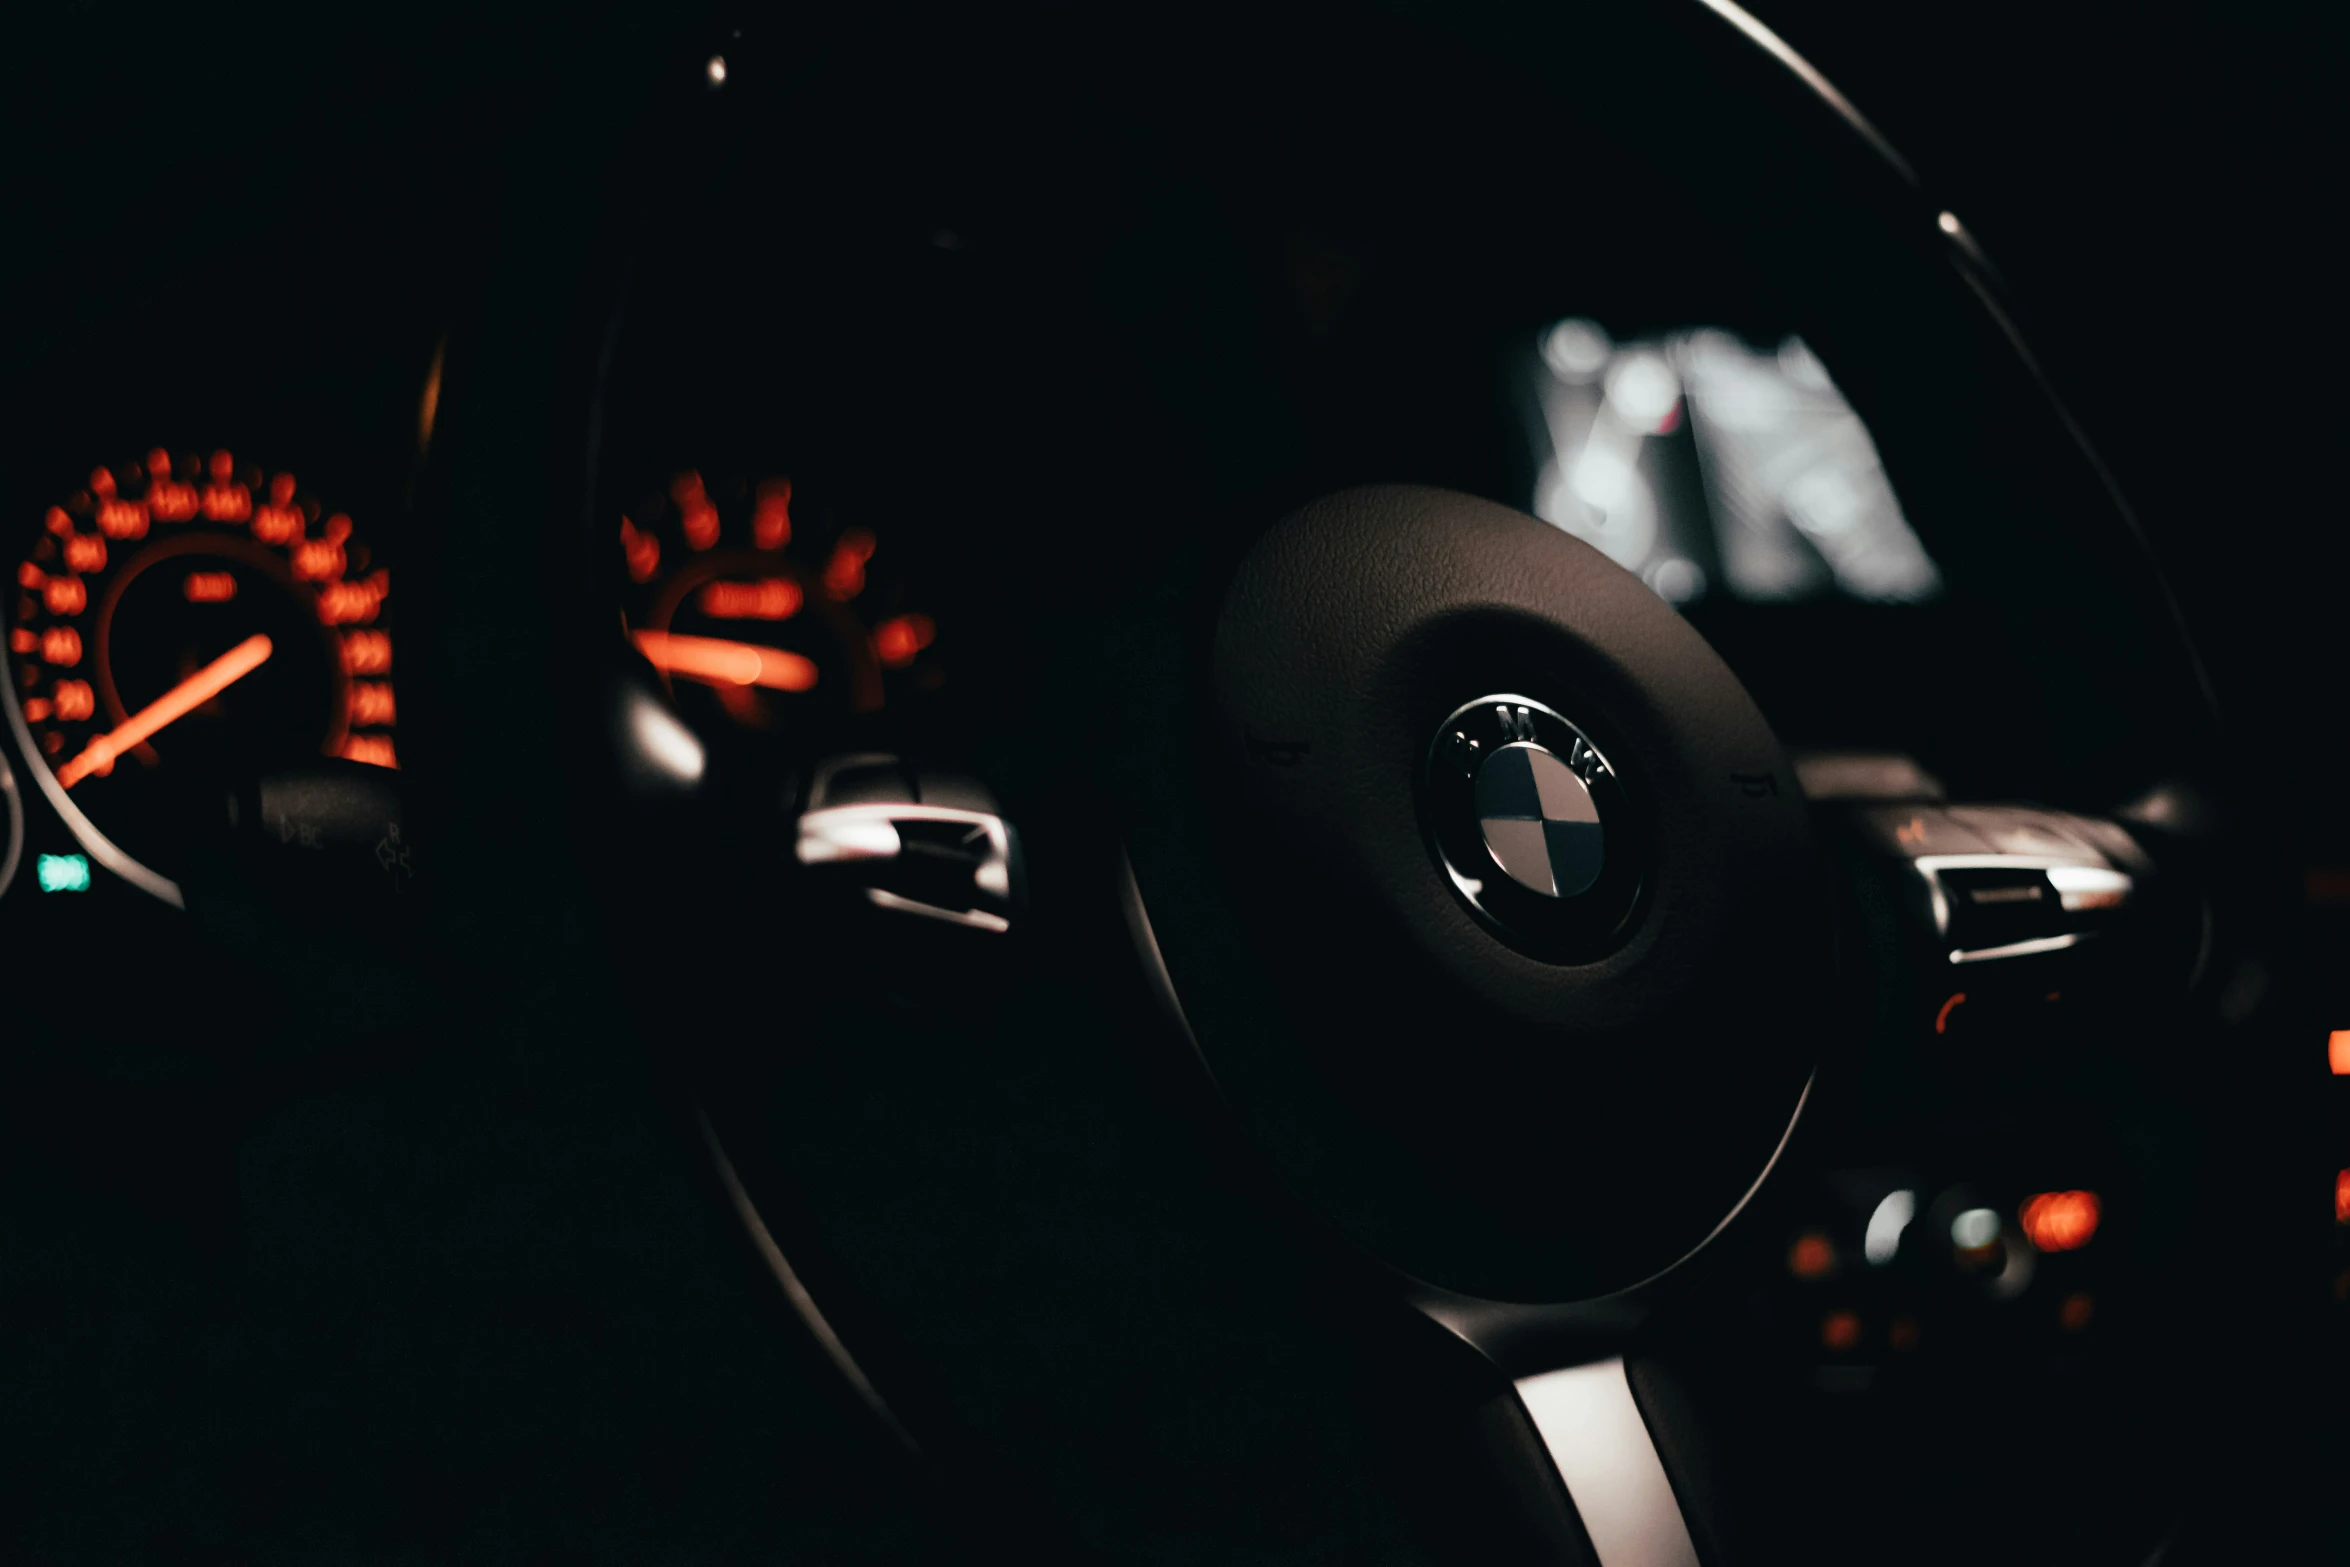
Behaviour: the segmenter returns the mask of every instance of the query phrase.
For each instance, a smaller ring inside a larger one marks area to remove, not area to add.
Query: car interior
[[[2329,45],[2245,16],[2176,35],[2107,4],[2053,22],[2012,1],[1919,12],[1915,45],[1873,8],[1687,0],[1318,3],[1253,9],[598,4],[567,12],[220,15],[61,7],[17,32],[1,759],[0,1561],[1591,1564],[2350,1561],[2350,986],[2338,503],[2323,486],[2315,241],[2331,132],[2295,121]]]

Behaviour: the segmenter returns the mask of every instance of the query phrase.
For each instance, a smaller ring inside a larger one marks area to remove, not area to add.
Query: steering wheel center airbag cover
[[[1319,500],[1272,528],[1238,568],[1216,628],[1211,716],[1223,744],[1221,805],[1192,819],[1198,834],[1138,834],[1135,872],[1176,991],[1217,1079],[1290,1175],[1365,1248],[1423,1281],[1498,1300],[1582,1299],[1637,1283],[1691,1252],[1740,1206],[1783,1141],[1813,1061],[1829,943],[1804,806],[1786,758],[1750,697],[1701,636],[1634,576],[1555,528],[1497,505],[1439,490],[1379,486]]]

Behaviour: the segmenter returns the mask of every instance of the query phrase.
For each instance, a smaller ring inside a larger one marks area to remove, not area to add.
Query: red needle
[[[206,702],[268,660],[274,647],[266,634],[255,634],[192,674],[110,732],[95,738],[74,758],[56,772],[59,785],[69,788],[89,774],[108,774],[119,755]]]
[[[634,644],[657,669],[713,685],[758,686],[793,692],[809,691],[817,682],[818,669],[810,659],[784,650],[732,640],[643,630],[633,633]]]

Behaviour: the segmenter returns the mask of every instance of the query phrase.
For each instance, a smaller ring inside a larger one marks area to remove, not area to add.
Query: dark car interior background
[[[82,5],[13,19],[0,816],[0,1561],[2067,1562],[2350,1560],[2339,1495],[2350,1320],[2350,705],[2341,700],[2343,547],[2321,421],[2340,318],[2324,224],[2340,131],[2329,23],[2239,11],[2174,22],[2115,7],[1492,3],[1155,12],[771,6],[199,16]]]

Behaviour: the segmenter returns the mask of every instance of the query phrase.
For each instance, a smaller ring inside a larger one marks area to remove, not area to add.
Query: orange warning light
[[[392,645],[389,633],[378,631],[352,631],[343,634],[341,640],[341,661],[346,672],[353,675],[369,675],[388,673],[392,666]]]
[[[2044,1252],[2074,1251],[2088,1244],[2098,1229],[2102,1207],[2097,1194],[2087,1191],[2071,1190],[2038,1194],[2027,1199],[2020,1210],[2021,1225],[2034,1246]]]
[[[866,529],[851,528],[841,536],[825,566],[823,578],[826,591],[835,598],[845,600],[855,597],[865,587],[865,567],[877,547],[874,535]]]
[[[62,721],[84,721],[94,716],[95,705],[93,687],[85,680],[61,680],[55,685],[54,706],[56,717]]]
[[[793,491],[789,478],[773,478],[761,481],[757,488],[753,524],[753,541],[756,548],[763,550],[780,550],[789,542],[791,535],[790,503]]]
[[[44,630],[41,639],[41,656],[46,663],[63,667],[69,667],[79,663],[82,655],[82,643],[78,630],[69,627]]]
[[[713,581],[704,586],[698,596],[698,606],[704,614],[717,619],[751,619],[774,621],[788,619],[800,609],[804,598],[798,583],[788,578],[769,577],[755,581]]]
[[[1815,1280],[1826,1277],[1835,1270],[1836,1256],[1834,1245],[1825,1234],[1817,1231],[1809,1231],[1800,1235],[1790,1247],[1787,1259],[1789,1272],[1798,1279]]]
[[[1862,1325],[1857,1313],[1847,1310],[1836,1310],[1826,1313],[1821,1322],[1820,1340],[1823,1347],[1834,1352],[1847,1352],[1857,1347],[1861,1339]]]
[[[223,603],[233,601],[237,592],[237,582],[233,574],[226,571],[195,571],[187,574],[183,581],[183,594],[189,603]]]
[[[2328,1046],[2328,1057],[2332,1076],[2350,1076],[2350,1029],[2337,1029],[2330,1032]]]
[[[340,755],[348,760],[396,770],[398,766],[392,738],[380,735],[349,735],[340,747]]]
[[[2350,1225],[2350,1167],[2337,1172],[2335,1192],[2335,1217],[2337,1224]]]
[[[936,639],[935,623],[927,615],[911,613],[890,618],[875,628],[873,642],[877,657],[887,667],[902,667],[912,662],[919,652]]]
[[[625,515],[621,521],[621,540],[628,570],[632,580],[641,583],[649,582],[658,571],[660,548],[658,537],[638,529]]]

